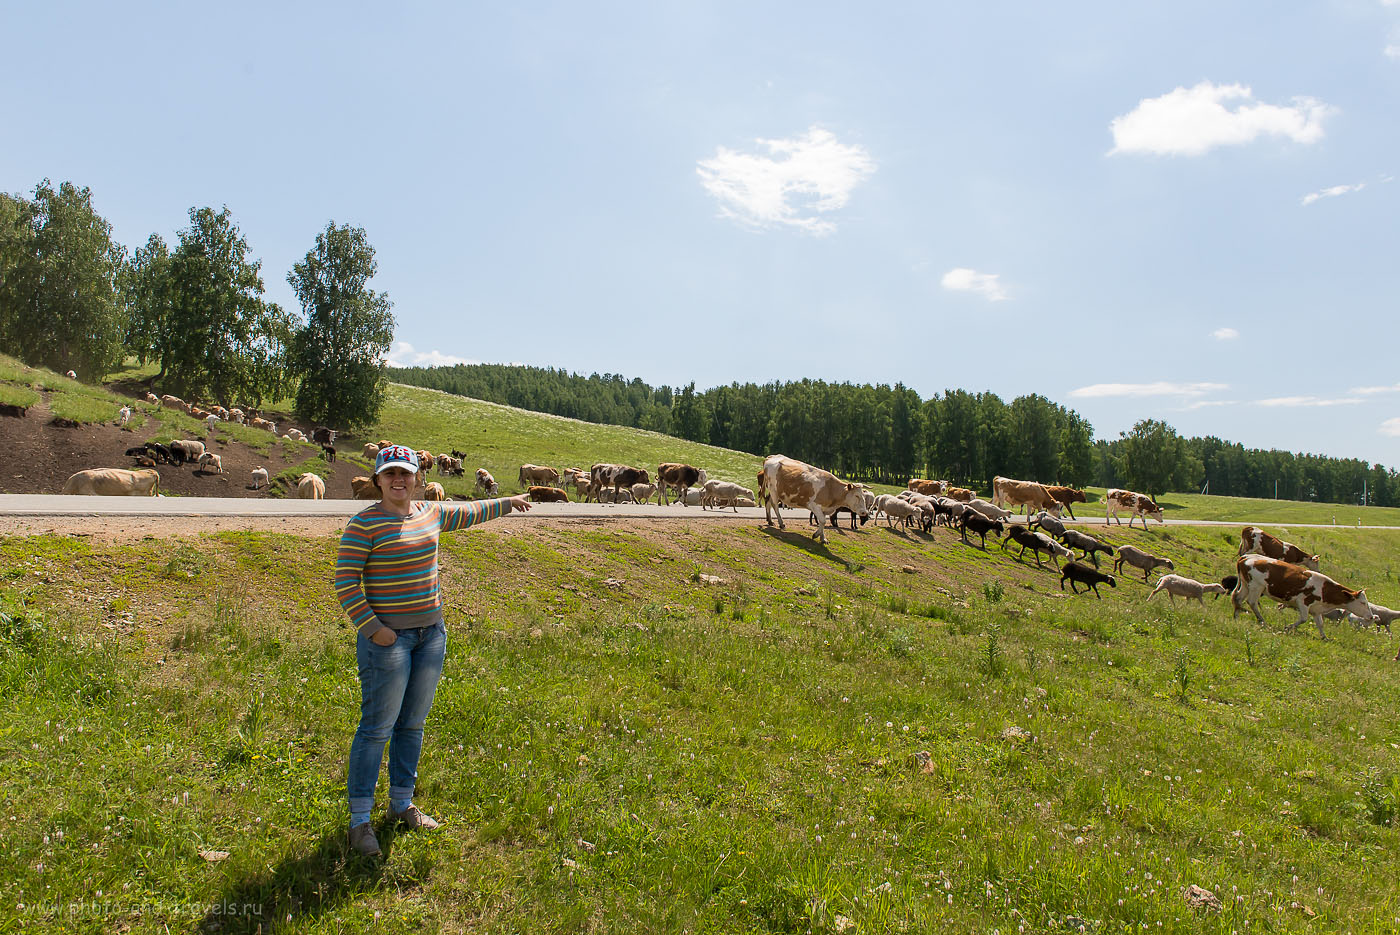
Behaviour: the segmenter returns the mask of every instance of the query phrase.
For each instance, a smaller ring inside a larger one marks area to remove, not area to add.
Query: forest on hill
[[[389,380],[596,423],[632,426],[761,456],[775,451],[815,463],[853,479],[897,484],[912,476],[942,477],[987,488],[996,474],[1083,486],[1123,486],[1150,492],[1207,490],[1215,495],[1282,498],[1386,506],[1400,506],[1400,474],[1384,465],[1314,454],[1251,448],[1215,436],[1184,438],[1163,421],[1143,420],[1115,439],[1094,439],[1092,426],[1078,413],[1035,393],[1004,402],[996,393],[950,389],[925,399],[905,385],[831,383],[819,380],[732,384],[700,391],[692,383],[684,387],[657,386],[614,374],[584,376],[561,369],[499,364],[467,364],[444,367],[389,368]]]

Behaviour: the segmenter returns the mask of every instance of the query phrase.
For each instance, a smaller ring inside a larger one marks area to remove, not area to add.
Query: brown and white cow
[[[1043,510],[1058,518],[1061,511],[1061,505],[1044,486],[1036,482],[1019,480],[998,476],[993,478],[993,503],[999,507],[1010,508],[1025,507],[1028,517],[1033,510]]]
[[[766,524],[772,526],[772,512],[777,511],[779,529],[786,528],[778,504],[800,509],[808,509],[817,518],[817,532],[815,536],[822,544],[826,544],[826,516],[842,506],[861,516],[868,517],[869,511],[862,486],[841,481],[829,472],[781,455],[769,455],[764,462],[763,471],[759,476],[759,490],[764,504]]]
[[[1261,554],[1267,557],[1303,566],[1315,571],[1320,568],[1320,555],[1310,554],[1292,544],[1273,536],[1254,526],[1245,526],[1242,531],[1238,555]]]
[[[1160,524],[1164,523],[1164,511],[1149,496],[1117,488],[1108,490],[1105,496],[1106,514],[1106,525],[1121,511],[1130,513],[1129,527],[1135,517],[1141,517],[1144,530],[1146,529],[1146,519],[1149,515]],[[1121,518],[1117,518],[1118,524],[1122,524]]]
[[[682,505],[686,505],[686,494],[691,486],[704,486],[708,480],[705,470],[681,463],[662,463],[658,466],[657,479],[663,505],[669,505],[668,488],[676,490],[678,498]]]
[[[476,481],[474,490],[478,495],[488,497],[494,497],[498,495],[498,485],[494,477],[484,468],[478,468],[476,472]]]
[[[1075,503],[1087,503],[1085,492],[1067,486],[1055,485],[1045,485],[1045,489],[1062,505],[1072,518],[1076,518],[1071,507]]]
[[[942,496],[950,485],[945,480],[912,479],[908,482],[907,489],[928,496]]]
[[[649,471],[625,465],[615,464],[595,464],[590,471],[590,496],[597,501],[600,493],[604,488],[611,487],[613,492],[613,502],[621,502],[620,493],[624,490],[629,491],[636,484],[651,484]]]
[[[972,500],[977,498],[977,493],[973,490],[967,488],[953,487],[948,487],[943,495],[950,499],[964,503],[968,503]]]
[[[1311,614],[1321,638],[1326,639],[1322,621],[1324,614],[1337,609],[1348,611],[1365,623],[1370,623],[1374,616],[1364,590],[1347,589],[1322,573],[1291,563],[1259,555],[1246,555],[1238,558],[1236,566],[1238,581],[1230,596],[1236,618],[1247,603],[1261,624],[1265,622],[1258,605],[1259,598],[1266,595],[1282,604],[1290,604],[1298,610],[1300,618],[1287,629],[1296,630]]]

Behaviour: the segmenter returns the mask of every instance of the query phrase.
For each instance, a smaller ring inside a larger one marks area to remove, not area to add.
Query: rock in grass
[[[1032,734],[1027,730],[1016,725],[1011,725],[1004,729],[1001,735],[1002,739],[1008,740],[1019,743],[1025,743],[1032,740]]]
[[[1222,905],[1219,899],[1209,890],[1193,884],[1183,890],[1183,897],[1187,905],[1192,909],[1203,910],[1222,911]]]
[[[926,774],[933,772],[933,762],[929,751],[918,751],[913,754],[912,764],[915,769]]]
[[[913,574],[917,572],[917,570],[915,566],[909,564],[905,564],[901,569],[904,573]]]
[[[698,578],[699,582],[709,585],[722,585],[726,583],[724,579],[717,576],[705,574],[700,574]]]
[[[201,858],[209,862],[219,862],[227,859],[231,854],[226,851],[200,850],[198,853]]]

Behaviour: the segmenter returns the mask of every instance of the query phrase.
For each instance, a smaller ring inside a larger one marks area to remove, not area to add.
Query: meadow
[[[53,536],[0,539],[0,695],[11,715],[0,733],[0,931],[555,932],[1382,932],[1400,925],[1395,637],[1343,626],[1286,633],[1287,615],[1232,619],[1227,600],[1172,606],[1129,578],[1097,598],[1059,591],[1058,576],[993,548],[984,554],[942,529],[930,536],[871,527],[833,533],[830,548],[749,522],[603,524],[522,516],[444,537],[442,554],[449,632],[448,662],[429,726],[417,801],[446,822],[436,834],[395,835],[377,811],[385,860],[354,858],[345,849],[344,763],[359,704],[352,637],[328,585],[335,538],[243,533],[120,542]],[[1368,585],[1377,603],[1400,601],[1399,532],[1302,529],[1294,535],[1341,581]],[[1229,569],[1237,530],[1155,527],[1111,536],[1175,558],[1179,572],[1210,581]],[[1210,888],[1221,908],[1189,908],[1183,888]]]

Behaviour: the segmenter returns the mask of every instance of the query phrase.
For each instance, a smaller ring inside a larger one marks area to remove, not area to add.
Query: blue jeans
[[[385,747],[389,743],[390,798],[411,798],[414,791],[425,723],[442,672],[446,645],[445,627],[441,622],[433,626],[399,631],[396,641],[388,647],[379,646],[361,634],[357,636],[357,659],[362,695],[360,722],[351,745],[347,784],[350,812],[370,812]]]

